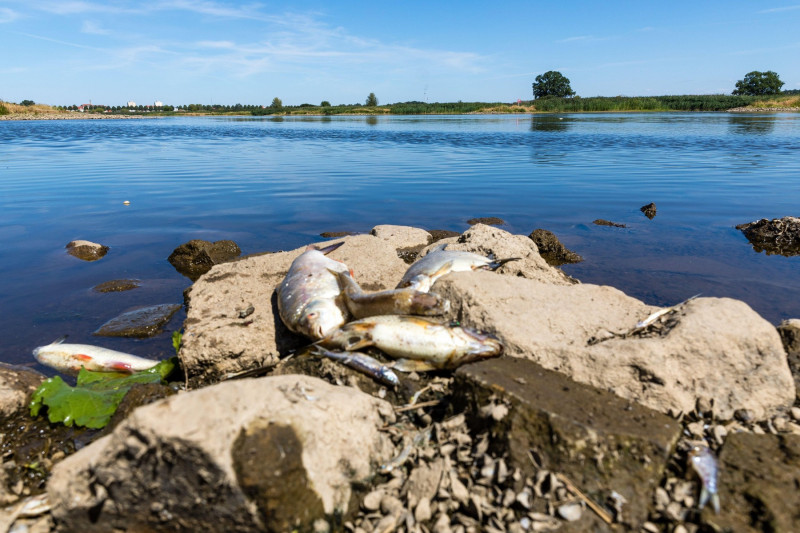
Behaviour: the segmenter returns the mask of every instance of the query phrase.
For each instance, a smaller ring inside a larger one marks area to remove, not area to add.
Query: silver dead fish
[[[718,466],[715,458],[709,447],[704,444],[699,444],[692,447],[689,452],[689,459],[691,464],[701,481],[702,488],[699,501],[698,508],[702,509],[710,499],[714,512],[719,515],[720,507],[719,496],[717,490]]]
[[[148,370],[160,362],[130,354],[92,345],[63,343],[65,336],[48,345],[39,347],[33,350],[33,355],[39,363],[55,369],[63,373],[76,375],[83,366],[87,370],[99,372],[120,372],[129,373]]]
[[[348,271],[340,271],[336,273],[344,298],[347,308],[356,319],[379,315],[413,315],[432,316],[445,314],[449,309],[449,302],[433,293],[418,291],[410,288],[389,290],[368,293],[363,290]]]
[[[427,318],[410,316],[385,315],[362,319],[347,324],[331,333],[318,343],[322,345],[352,351],[371,346],[376,347],[397,360],[393,368],[404,372],[443,369],[454,369],[461,365],[481,359],[496,357],[503,353],[503,345],[496,337],[463,327],[439,323]]]
[[[349,317],[349,313],[342,299],[339,283],[333,272],[345,271],[349,268],[342,263],[325,256],[345,243],[341,242],[324,248],[319,249],[311,245],[293,261],[285,278],[277,287],[278,307],[281,320],[291,331],[305,335],[315,340],[320,339],[346,322]]]
[[[438,247],[411,265],[396,288],[410,288],[423,292],[428,292],[434,283],[441,277],[449,273],[482,269],[489,270],[495,270],[506,263],[520,258],[510,258],[498,260],[494,260],[472,252],[445,250],[446,244]]]
[[[359,352],[337,352],[326,349],[320,346],[315,346],[313,352],[318,354],[340,362],[349,367],[371,377],[377,381],[388,386],[395,387],[399,384],[399,380],[396,374],[386,365],[374,358],[366,354]]]

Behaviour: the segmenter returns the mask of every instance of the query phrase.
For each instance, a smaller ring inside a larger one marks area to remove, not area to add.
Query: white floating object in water
[[[127,206],[128,205],[130,205],[130,201],[126,200],[122,203]]]

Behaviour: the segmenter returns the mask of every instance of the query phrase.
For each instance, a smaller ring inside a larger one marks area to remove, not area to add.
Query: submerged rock
[[[181,245],[173,251],[168,260],[180,273],[194,281],[207,272],[215,265],[229,261],[239,256],[241,251],[237,244],[230,240],[223,240],[212,242],[196,239]]]
[[[108,321],[95,331],[92,335],[111,337],[125,337],[146,338],[156,336],[182,306],[178,304],[160,304],[130,311],[122,314]]]
[[[432,237],[431,243],[444,239],[453,237],[457,237],[461,234],[455,231],[447,230],[429,230],[428,232]]]
[[[121,292],[131,290],[140,287],[140,283],[139,280],[129,279],[123,279],[121,280],[112,280],[98,284],[92,289],[96,292],[102,293],[115,292]]]
[[[583,258],[578,254],[567,249],[553,233],[544,229],[535,229],[529,236],[536,244],[540,254],[550,266],[558,266],[566,264],[582,262]]]
[[[756,252],[765,251],[767,255],[800,256],[800,218],[788,216],[778,219],[763,219],[749,223],[737,225],[736,229],[741,230],[750,242]]]
[[[651,220],[656,216],[657,211],[656,204],[652,202],[642,207],[641,206],[640,211],[645,214],[646,217]]]
[[[593,221],[593,224],[597,225],[614,227],[621,228],[626,228],[626,225],[624,224],[617,223],[603,219],[597,219]]]
[[[69,254],[84,261],[95,261],[100,259],[105,256],[110,247],[89,241],[83,240],[76,240],[66,244],[66,249]]]
[[[338,238],[357,234],[356,232],[346,231],[328,231],[318,234],[324,238]]]
[[[342,520],[355,510],[352,501],[381,463],[389,460],[394,450],[387,435],[379,430],[395,416],[389,404],[348,387],[337,387],[306,376],[282,376],[225,383],[179,395],[137,409],[111,433],[55,466],[47,488],[55,520],[64,531],[103,532],[118,529],[144,531],[309,531],[320,518],[338,530]]]
[[[470,225],[482,224],[495,226],[500,225],[505,225],[506,223],[504,220],[497,217],[478,217],[467,220],[469,221],[466,222]]]

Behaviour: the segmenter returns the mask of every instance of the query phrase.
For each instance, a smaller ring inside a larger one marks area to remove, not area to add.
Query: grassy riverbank
[[[716,111],[781,110],[800,110],[800,95],[793,92],[772,96],[696,95],[671,95],[647,97],[604,97],[544,98],[516,103],[456,102],[448,103],[402,102],[379,106],[347,105],[330,105],[320,106],[309,104],[275,107],[204,105],[187,106],[191,110],[181,109],[163,111],[156,109],[130,111],[126,107],[105,110],[102,106],[95,110],[82,113],[42,104],[22,105],[0,101],[0,118],[11,119],[106,118],[124,118],[164,116],[229,115],[276,116],[390,115],[412,115],[552,113],[598,112]]]

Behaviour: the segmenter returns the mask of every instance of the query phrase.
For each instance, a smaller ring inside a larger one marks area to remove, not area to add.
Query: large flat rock
[[[680,435],[681,426],[672,418],[604,391],[572,381],[563,375],[546,369],[530,361],[511,357],[504,357],[461,367],[456,373],[455,391],[459,402],[475,412],[495,400],[508,404],[509,414],[492,424],[491,431],[507,443],[510,460],[524,471],[533,469],[528,455],[533,452],[542,468],[564,474],[585,493],[601,504],[607,501],[614,490],[628,501],[620,518],[627,527],[638,531],[647,518],[654,491],[661,479],[668,459]],[[571,524],[572,531],[611,531],[595,516],[587,511],[579,524]]]
[[[736,409],[748,409],[758,418],[793,404],[795,388],[780,338],[775,328],[741,301],[723,298],[698,298],[687,303],[675,316],[678,324],[662,336],[616,338],[590,345],[590,339],[629,330],[655,310],[611,287],[584,284],[561,286],[518,277],[498,276],[488,272],[466,272],[449,275],[438,281],[432,289],[451,302],[450,317],[467,326],[494,332],[504,341],[509,355],[530,359],[546,368],[560,372],[579,382],[591,385],[665,413],[692,411],[699,399],[711,401],[718,417],[729,418]]]
[[[98,440],[56,465],[47,486],[53,516],[60,531],[104,532],[113,530],[142,531],[309,531],[316,520],[325,520],[335,527],[354,509],[351,501],[380,464],[390,459],[395,451],[387,435],[379,429],[394,417],[390,404],[348,387],[337,387],[307,376],[283,376],[227,382],[179,395],[137,409],[109,435]]]
[[[199,279],[187,292],[188,307],[180,357],[192,383],[196,385],[216,382],[228,374],[276,363],[279,358],[309,343],[309,340],[290,332],[282,323],[278,314],[275,287],[283,280],[293,260],[304,251],[305,247],[291,251],[249,257],[233,262],[214,266],[211,271]],[[353,269],[355,278],[365,290],[380,290],[394,288],[408,266],[399,258],[393,241],[370,235],[358,235],[344,238],[345,244],[330,254],[332,258],[343,262]]]

